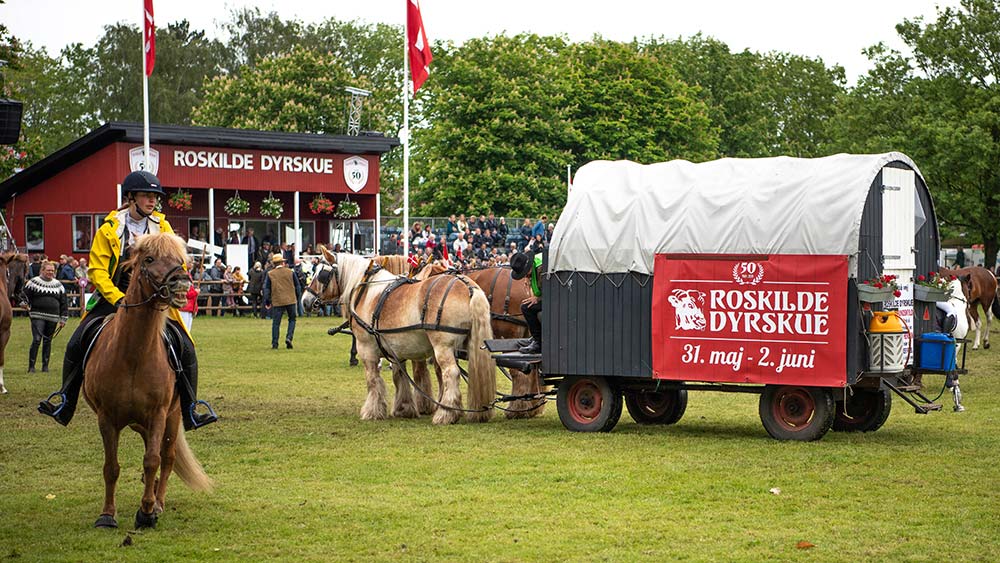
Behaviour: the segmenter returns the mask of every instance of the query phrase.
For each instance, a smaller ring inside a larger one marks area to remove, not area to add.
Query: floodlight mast
[[[361,117],[364,98],[371,95],[371,91],[353,87],[344,87],[345,91],[351,95],[348,104],[348,124],[347,135],[358,136],[360,133]]]

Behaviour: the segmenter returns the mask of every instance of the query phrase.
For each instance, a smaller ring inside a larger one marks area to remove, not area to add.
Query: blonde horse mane
[[[179,237],[171,233],[159,233],[138,236],[132,248],[133,257],[144,256],[170,257],[179,259],[183,262],[186,261],[188,255],[185,242]]]

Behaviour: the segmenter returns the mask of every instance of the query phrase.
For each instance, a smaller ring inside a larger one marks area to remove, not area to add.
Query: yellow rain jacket
[[[113,282],[120,261],[122,249],[122,238],[125,228],[125,219],[128,209],[112,211],[103,221],[94,238],[89,255],[88,276],[96,291],[87,303],[86,310],[91,311],[98,301],[98,293],[115,306],[125,295]],[[174,232],[163,213],[153,211],[149,218],[149,234]],[[180,316],[178,309],[170,307],[167,315],[187,330]]]

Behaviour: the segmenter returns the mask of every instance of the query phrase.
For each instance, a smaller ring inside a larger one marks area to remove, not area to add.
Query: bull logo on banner
[[[367,160],[359,156],[354,156],[347,158],[344,162],[344,176],[346,184],[352,191],[357,192],[364,188],[367,183],[369,171],[369,164]]]
[[[707,325],[703,309],[705,301],[705,293],[700,291],[675,289],[668,299],[675,312],[675,330],[693,330],[704,331]]]
[[[145,158],[143,146],[138,146],[129,150],[130,171],[140,171],[145,169]],[[150,148],[149,155],[149,172],[156,176],[158,172],[159,154],[157,149]]]

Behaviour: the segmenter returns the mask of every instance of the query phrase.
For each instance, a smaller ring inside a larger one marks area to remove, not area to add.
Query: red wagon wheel
[[[572,431],[587,432],[608,432],[618,423],[622,410],[622,396],[614,390],[605,378],[596,376],[567,377],[559,384],[557,396],[557,410],[561,421],[566,428]]]
[[[760,417],[765,428],[772,437],[781,440],[790,440],[809,441],[821,438],[831,427],[835,412],[832,395],[829,389],[812,387],[783,386],[767,385],[760,398],[759,411]]]

